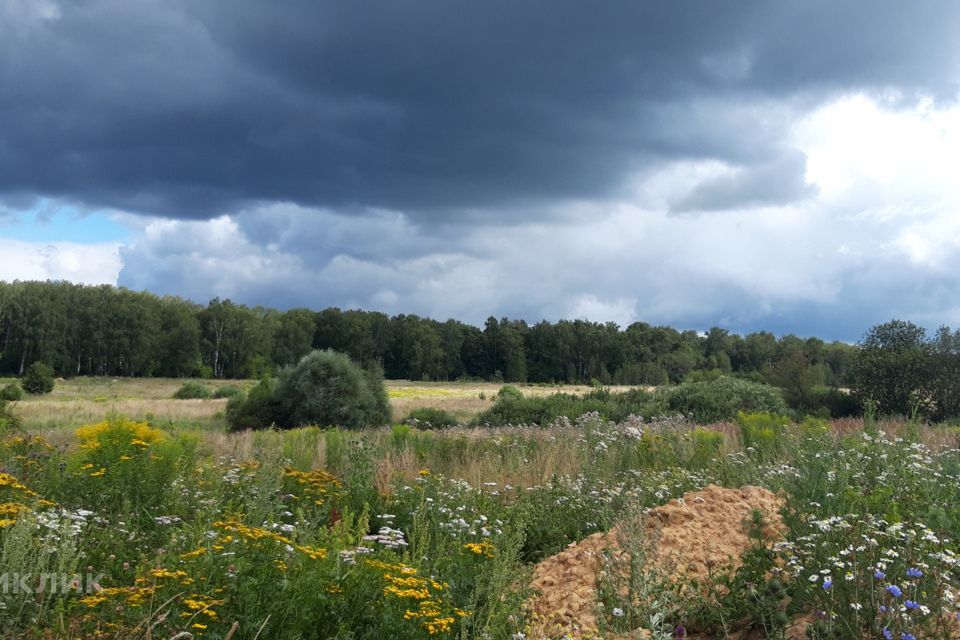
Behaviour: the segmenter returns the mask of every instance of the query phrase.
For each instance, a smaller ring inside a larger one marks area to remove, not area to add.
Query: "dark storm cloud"
[[[53,197],[87,206],[108,206],[139,213],[199,218],[275,201],[348,212],[380,208],[404,211],[417,220],[475,221],[496,211],[500,220],[550,214],[552,202],[610,197],[630,177],[671,159],[716,159],[738,168],[738,174],[701,185],[681,207],[711,210],[758,202],[787,202],[806,196],[799,157],[785,154],[781,138],[788,120],[759,121],[750,106],[770,101],[802,111],[834,91],[891,89],[943,96],[956,94],[958,14],[953,2],[737,2],[383,2],[363,3],[91,0],[66,2],[11,0],[0,7],[0,192],[3,198]]]

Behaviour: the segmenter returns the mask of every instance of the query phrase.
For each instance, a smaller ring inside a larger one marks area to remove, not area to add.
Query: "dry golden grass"
[[[394,419],[402,420],[414,409],[428,407],[446,410],[460,420],[467,421],[491,405],[503,384],[497,383],[469,382],[470,383],[444,382],[435,383],[429,382],[387,381],[387,387]],[[584,394],[592,389],[586,385],[550,385],[516,384],[524,395],[538,397],[560,392],[575,394]],[[635,387],[621,386],[606,387],[612,391],[623,391]]]
[[[184,383],[183,379],[155,378],[108,378],[79,377],[67,380],[58,379],[52,393],[40,396],[25,395],[23,399],[15,403],[14,410],[23,420],[26,427],[33,429],[44,427],[73,427],[102,420],[109,412],[118,412],[135,419],[155,418],[207,426],[223,426],[218,416],[226,406],[226,400],[173,400],[172,395]],[[247,381],[217,381],[205,380],[200,382],[213,391],[221,387],[247,385]],[[0,385],[6,384],[7,380],[0,380]]]
[[[166,378],[111,378],[80,377],[57,381],[53,393],[41,396],[27,396],[15,405],[27,428],[54,426],[73,427],[103,419],[109,412],[116,411],[135,419],[155,418],[210,427],[224,426],[220,415],[226,404],[226,400],[173,400],[172,395],[187,380]],[[482,383],[387,381],[386,385],[394,419],[401,422],[413,409],[430,407],[446,410],[462,421],[467,421],[491,405],[502,383]],[[516,385],[527,396],[541,396],[559,392],[581,394],[591,390],[587,385]],[[244,380],[198,380],[212,390],[225,386],[251,387],[256,381]],[[631,387],[611,387],[611,390],[625,390]],[[9,380],[0,380],[1,386]]]
[[[205,426],[218,424],[218,415],[225,408],[227,400],[123,399],[99,401],[79,400],[51,400],[46,401],[24,400],[16,403],[14,411],[23,419],[26,428],[48,427],[65,427],[70,428],[103,420],[109,413],[117,412],[136,420],[162,419],[177,422],[187,422]]]
[[[466,480],[476,487],[495,478],[500,484],[523,488],[547,484],[555,476],[575,476],[583,471],[583,452],[575,431],[523,428],[523,439],[536,441],[525,457],[509,446],[499,447],[496,443],[518,433],[516,429],[485,428],[481,429],[455,428],[442,431],[416,434],[412,437],[429,438],[433,444],[419,449],[429,452],[426,458],[418,457],[417,448],[412,441],[394,447],[392,431],[385,429],[368,430],[346,434],[348,438],[363,438],[384,454],[378,461],[375,472],[378,491],[390,492],[398,479],[411,483],[425,467],[433,473]],[[256,460],[263,451],[288,451],[296,455],[301,466],[313,468],[329,468],[324,436],[317,430],[311,435],[308,430],[225,433],[208,430],[196,433],[201,451],[214,456],[242,460]],[[453,451],[454,455],[444,454]]]

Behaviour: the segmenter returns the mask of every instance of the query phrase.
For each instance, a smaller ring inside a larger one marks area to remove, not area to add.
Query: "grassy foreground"
[[[517,428],[420,432],[406,426],[352,433],[314,429],[230,434],[204,429],[162,428],[117,416],[74,430],[58,427],[0,436],[0,557],[7,586],[0,595],[0,627],[12,638],[62,638],[524,638],[530,631],[525,603],[530,566],[572,542],[706,484],[766,486],[786,498],[787,538],[774,548],[758,543],[738,574],[692,589],[653,578],[632,581],[630,590],[608,593],[599,620],[607,638],[645,628],[656,638],[672,638],[677,625],[717,638],[750,628],[763,637],[783,637],[788,621],[807,616],[813,638],[956,638],[959,569],[956,540],[960,527],[960,458],[955,431],[906,423],[790,421],[771,415],[742,415],[738,423],[697,427],[679,418],[609,424],[592,415],[543,429]]]

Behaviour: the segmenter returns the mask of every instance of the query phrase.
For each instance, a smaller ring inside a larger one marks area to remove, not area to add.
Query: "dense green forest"
[[[847,344],[760,332],[741,337],[716,327],[704,334],[637,322],[621,330],[615,323],[596,323],[579,320],[528,324],[521,320],[489,318],[482,329],[454,320],[438,321],[413,315],[388,316],[379,312],[295,309],[283,311],[213,299],[205,307],[186,300],[107,286],[85,286],[62,282],[0,282],[0,374],[20,375],[34,361],[46,362],[60,376],[90,375],[243,378],[258,377],[297,360],[314,348],[343,351],[362,364],[379,363],[387,378],[421,380],[486,379],[518,382],[664,384],[721,371],[775,382],[802,372],[816,385],[842,386],[849,382],[849,363],[855,348]]]

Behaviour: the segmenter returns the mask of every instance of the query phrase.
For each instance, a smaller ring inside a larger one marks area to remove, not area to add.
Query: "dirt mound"
[[[767,489],[749,486],[738,489],[728,489],[711,485],[700,491],[691,493],[649,511],[642,524],[636,528],[627,522],[606,533],[595,534],[544,560],[535,567],[532,586],[539,594],[528,603],[533,623],[531,638],[596,637],[598,631],[596,586],[600,569],[609,570],[602,562],[605,555],[619,565],[626,565],[629,557],[623,547],[631,548],[635,541],[643,546],[646,557],[645,568],[679,585],[695,579],[705,581],[709,575],[737,570],[742,555],[754,542],[750,537],[754,512],[759,511],[763,516],[762,534],[769,540],[779,539],[785,531],[779,513],[783,502]],[[624,637],[644,637],[638,634]]]

